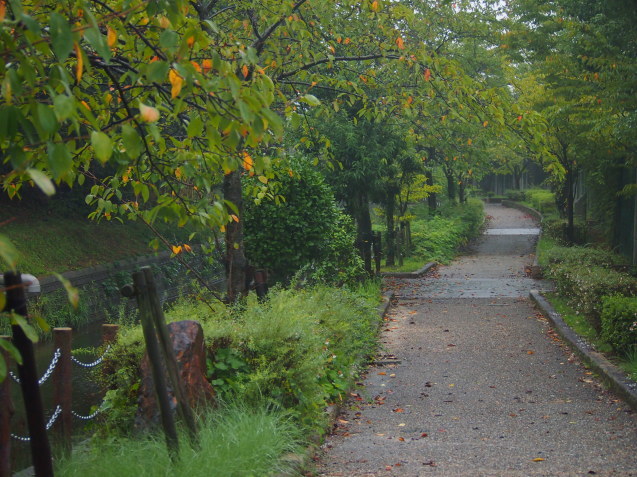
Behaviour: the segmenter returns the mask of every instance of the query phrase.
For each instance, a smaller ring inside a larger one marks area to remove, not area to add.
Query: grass
[[[637,345],[633,345],[628,352],[627,351],[621,360],[620,359],[619,365],[630,377],[632,380],[637,382]]]
[[[153,253],[148,244],[154,235],[143,223],[132,222],[104,221],[97,223],[86,218],[90,210],[87,206],[75,204],[65,206],[58,204],[43,206],[31,202],[3,201],[0,205],[0,233],[6,236],[20,252],[18,267],[21,271],[39,276],[79,269],[119,260],[128,257]],[[170,237],[172,232],[163,227]]]
[[[78,449],[71,457],[57,462],[56,475],[64,477],[82,476],[101,477],[119,476],[124,477],[207,477],[217,475],[227,477],[254,477],[271,475],[289,470],[290,464],[284,459],[287,455],[300,452],[305,443],[299,430],[285,412],[263,406],[254,407],[238,404],[232,405],[209,413],[200,421],[199,446],[192,446],[183,433],[180,440],[180,459],[172,463],[163,436],[159,434],[115,439],[95,439],[84,448]]]

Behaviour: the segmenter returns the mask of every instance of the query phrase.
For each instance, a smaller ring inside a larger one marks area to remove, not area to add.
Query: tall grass
[[[299,452],[305,443],[298,428],[285,412],[263,406],[251,407],[239,404],[233,404],[221,410],[207,413],[200,424],[199,446],[192,446],[184,434],[180,440],[180,458],[174,463],[170,459],[163,436],[155,434],[136,438],[96,439],[73,453],[72,458],[59,461],[56,466],[56,475],[64,477],[113,477],[162,477],[234,477],[267,476],[289,470],[290,465],[284,457],[288,454]]]

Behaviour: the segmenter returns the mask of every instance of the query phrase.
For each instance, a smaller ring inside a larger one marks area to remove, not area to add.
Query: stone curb
[[[303,471],[316,453],[320,446],[321,436],[313,436],[310,440],[312,441],[305,450],[305,451],[299,454],[292,454],[283,459],[290,463],[292,468],[288,471],[276,474],[275,477],[296,477],[301,476]],[[384,292],[382,298],[382,302],[378,308],[378,317],[377,326],[380,327],[392,304],[395,294],[392,292]],[[334,404],[327,407],[325,411],[328,418],[328,425],[327,429],[331,429],[342,409],[342,404]],[[352,390],[350,389],[347,394]]]
[[[389,272],[381,273],[381,278],[390,278],[411,279],[415,279],[420,278],[423,276],[433,268],[437,266],[437,262],[430,262],[418,270],[414,272]]]
[[[637,384],[628,378],[622,370],[611,362],[604,356],[600,353],[594,350],[591,345],[578,335],[565,323],[560,314],[556,312],[548,300],[537,290],[530,291],[530,297],[543,314],[547,317],[555,329],[564,340],[582,359],[585,363],[598,373],[611,390],[617,394],[635,411],[637,411]]]

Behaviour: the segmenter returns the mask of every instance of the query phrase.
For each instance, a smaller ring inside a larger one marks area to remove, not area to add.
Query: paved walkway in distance
[[[337,422],[334,434],[328,438],[315,466],[318,476],[580,476],[637,476],[637,418],[624,403],[605,390],[564,345],[527,298],[529,290],[546,286],[525,276],[525,267],[532,263],[537,224],[522,212],[497,205],[486,205],[486,211],[491,217],[489,228],[470,253],[425,278],[414,280],[394,280],[391,285],[398,299],[382,329],[383,353],[353,394],[349,407]]]

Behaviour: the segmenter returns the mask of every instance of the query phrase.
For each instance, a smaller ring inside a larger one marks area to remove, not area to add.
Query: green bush
[[[542,213],[545,213],[555,209],[556,208],[555,201],[555,195],[551,191],[543,189],[527,189],[525,192],[526,200],[532,207]]]
[[[353,380],[356,367],[375,350],[378,313],[379,283],[355,290],[322,286],[300,290],[272,289],[266,302],[260,303],[252,296],[242,309],[234,309],[218,303],[213,311],[204,303],[181,301],[167,314],[169,321],[192,319],[201,323],[209,356],[209,374],[221,399],[249,403],[266,403],[289,410],[308,430],[320,425],[326,404],[345,398],[347,387]],[[135,414],[140,379],[138,369],[143,351],[143,338],[139,325],[123,329],[108,364],[114,371],[106,383],[110,389],[105,399],[109,412],[105,414],[107,430],[128,430]]]
[[[606,341],[617,351],[621,353],[627,353],[631,351],[634,346],[637,346],[637,297],[631,296],[627,296],[614,295],[602,298],[601,325],[601,337]]]
[[[599,331],[601,326],[600,321],[602,298],[608,295],[629,295],[637,293],[637,280],[626,273],[587,264],[567,263],[560,263],[549,267],[548,277],[555,280],[557,292],[568,298],[570,305],[588,317],[595,328]]]
[[[484,215],[482,202],[477,200],[469,200],[468,203],[450,208],[444,211],[443,215],[438,215],[426,220],[415,220],[412,224],[412,239],[414,250],[413,254],[422,257],[423,261],[436,261],[442,263],[447,263],[455,257],[458,247],[465,244],[478,233],[484,221]]]
[[[299,269],[313,265],[324,268],[322,276],[332,278],[336,276],[345,279],[357,274],[358,260],[354,250],[354,229],[336,203],[332,190],[325,182],[321,173],[301,158],[291,162],[295,172],[292,176],[285,174],[281,177],[278,193],[285,198],[279,203],[263,200],[258,204],[250,200],[246,202],[245,215],[245,238],[246,254],[250,262],[258,268],[268,269],[275,281],[288,281]]]
[[[506,192],[505,190],[505,195],[508,200],[510,200],[518,202],[522,202],[526,200],[527,196],[526,191],[522,190],[507,190]]]

